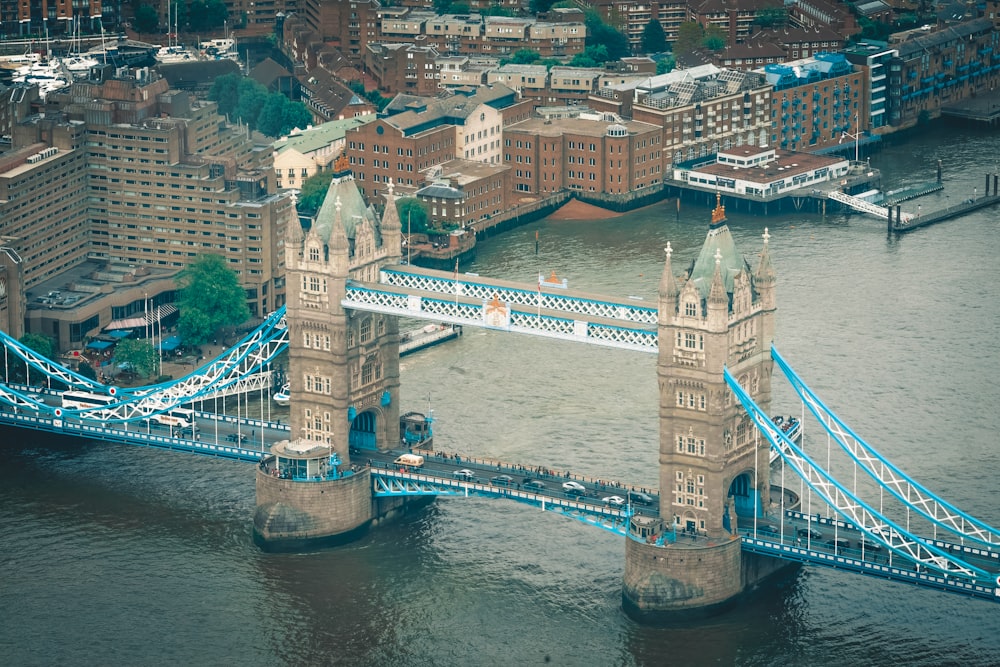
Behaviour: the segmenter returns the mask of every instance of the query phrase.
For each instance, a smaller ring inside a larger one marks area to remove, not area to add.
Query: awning
[[[179,347],[181,343],[181,339],[176,336],[169,336],[160,343],[158,347],[161,351],[173,351]]]
[[[137,317],[114,320],[104,328],[108,330],[127,329],[139,329],[144,328],[177,312],[177,307],[171,304],[167,304],[156,308],[152,311],[141,316]]]
[[[132,334],[132,329],[118,329],[117,330],[111,331],[106,334],[112,337],[122,339],[126,338]]]
[[[86,346],[87,348],[97,350],[104,350],[115,344],[109,341],[96,340],[89,342]]]

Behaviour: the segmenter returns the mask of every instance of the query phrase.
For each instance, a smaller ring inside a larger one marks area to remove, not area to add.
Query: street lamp
[[[861,132],[860,128],[858,127],[859,121],[859,116],[856,112],[855,117],[855,132],[851,133],[844,131],[838,143],[842,143],[843,139],[847,137],[853,138],[855,142],[855,163],[859,162],[859,140]]]

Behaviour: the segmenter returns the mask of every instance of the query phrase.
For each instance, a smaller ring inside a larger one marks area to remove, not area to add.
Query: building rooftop
[[[607,135],[608,128],[617,125],[624,126],[630,134],[634,134],[657,131],[659,126],[638,121],[624,120],[619,121],[597,120],[578,118],[561,118],[556,122],[542,118],[532,118],[507,127],[507,131],[519,131],[546,136],[560,136],[567,133],[597,137]]]
[[[274,149],[278,154],[291,150],[304,154],[309,154],[344,138],[346,131],[373,122],[377,117],[373,114],[367,114],[362,116],[330,121],[301,130],[297,128],[293,130],[289,136],[279,139],[272,144]]]

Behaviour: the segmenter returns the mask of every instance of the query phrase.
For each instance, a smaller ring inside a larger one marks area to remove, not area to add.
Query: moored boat
[[[288,406],[290,403],[289,384],[286,383],[276,392],[272,396],[272,400],[277,404],[281,406]]]
[[[402,356],[459,337],[463,331],[460,325],[446,324],[429,324],[419,329],[405,332],[400,335],[399,354]]]

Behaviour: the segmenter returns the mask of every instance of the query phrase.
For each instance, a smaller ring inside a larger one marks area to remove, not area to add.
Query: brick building
[[[662,159],[662,128],[642,122],[601,119],[598,114],[591,117],[564,118],[557,121],[535,118],[504,128],[504,162],[511,167],[511,186],[515,193],[551,193],[566,189],[598,193],[623,194],[659,183],[663,180]]]

